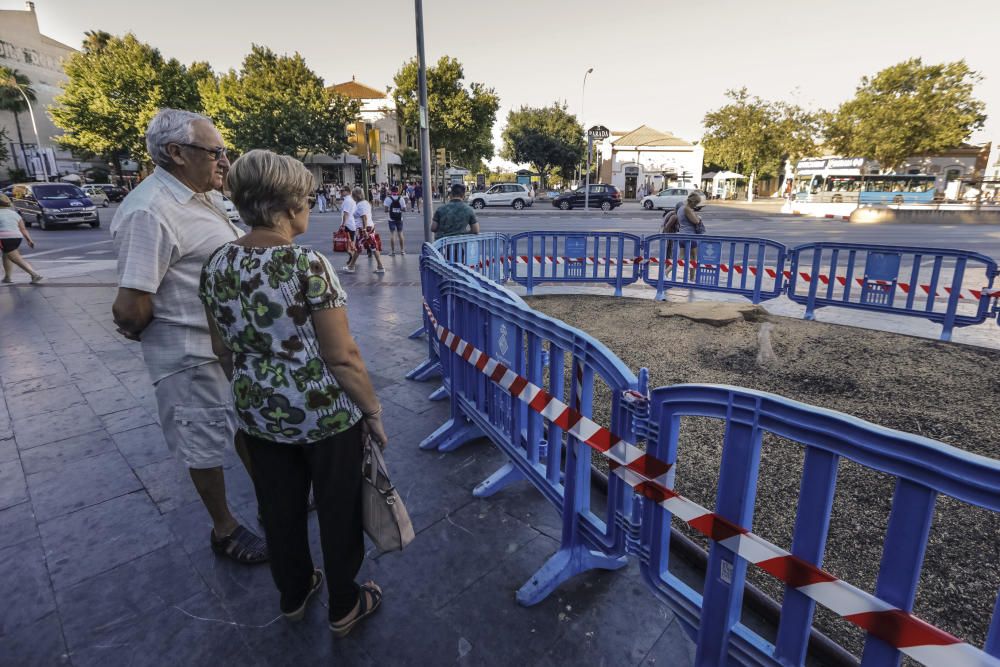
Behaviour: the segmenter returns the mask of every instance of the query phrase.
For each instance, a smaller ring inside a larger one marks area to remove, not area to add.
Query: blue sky
[[[976,0],[952,4],[919,0],[837,0],[833,2],[741,2],[685,3],[637,0],[620,4],[582,0],[509,0],[487,3],[452,0],[424,0],[427,55],[431,62],[446,53],[464,62],[467,78],[494,86],[501,99],[497,138],[509,108],[565,100],[573,112],[580,113],[583,72],[594,66],[586,86],[585,121],[627,131],[643,123],[694,140],[700,136],[703,113],[724,103],[724,90],[745,85],[754,94],[767,98],[792,100],[811,108],[831,107],[851,96],[861,76],[912,56],[935,62],[964,58],[986,78],[976,90],[991,116],[986,130],[973,137],[974,141],[1000,140],[1000,62],[996,44],[1000,2]],[[100,28],[116,34],[130,31],[181,61],[208,60],[217,70],[237,66],[253,42],[265,44],[280,52],[298,51],[329,84],[356,78],[377,88],[387,86],[403,61],[415,54],[413,3],[408,0],[360,3],[342,1],[178,0],[168,3],[145,0],[36,0],[36,8],[43,33],[77,47],[85,30]],[[0,0],[0,9],[23,9],[21,0]]]

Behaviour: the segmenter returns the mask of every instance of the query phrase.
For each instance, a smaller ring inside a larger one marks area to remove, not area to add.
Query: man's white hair
[[[164,108],[159,111],[150,122],[145,133],[145,137],[147,150],[154,164],[164,168],[170,168],[174,166],[166,147],[171,143],[185,144],[193,142],[193,133],[192,124],[196,121],[202,120],[211,123],[213,122],[204,115],[189,111],[169,108]]]

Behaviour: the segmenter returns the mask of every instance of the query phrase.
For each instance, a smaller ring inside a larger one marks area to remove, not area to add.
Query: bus
[[[806,174],[794,179],[793,188],[795,200],[802,202],[844,203],[871,204],[909,204],[933,202],[936,190],[934,176],[921,174],[906,174],[834,175]]]

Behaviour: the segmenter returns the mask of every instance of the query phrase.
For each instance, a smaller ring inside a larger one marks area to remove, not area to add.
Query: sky
[[[467,81],[479,81],[495,88],[502,102],[494,132],[496,149],[508,110],[524,105],[539,106],[562,100],[589,125],[602,124],[613,130],[629,130],[644,124],[694,141],[701,137],[704,113],[725,103],[725,90],[746,86],[751,93],[767,99],[792,101],[811,109],[832,108],[851,97],[862,76],[913,56],[934,63],[962,59],[985,77],[975,90],[990,117],[984,130],[971,137],[975,143],[1000,140],[1000,49],[997,45],[1000,1],[982,0],[949,3],[914,0],[844,0],[817,2],[715,0],[711,3],[635,0],[621,4],[583,0],[507,0],[489,3],[466,0],[424,0],[425,45],[428,63],[447,53],[463,62]],[[280,53],[298,52],[329,85],[352,78],[383,90],[406,59],[416,55],[414,5],[410,0],[341,1],[197,0],[35,0],[41,32],[77,48],[86,30],[101,29],[118,35],[130,31],[181,62],[207,61],[218,71],[238,66],[253,43],[266,45]],[[0,0],[0,9],[23,9],[21,0]],[[585,71],[592,66],[584,97],[582,88]]]

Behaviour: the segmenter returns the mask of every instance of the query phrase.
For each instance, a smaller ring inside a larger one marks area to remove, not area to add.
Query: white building
[[[611,136],[598,145],[598,178],[600,182],[612,184],[621,190],[625,199],[637,199],[639,192],[656,192],[666,187],[694,185],[700,183],[705,150],[700,146],[671,134],[643,125],[631,131],[612,131]]]
[[[89,164],[76,161],[70,152],[58,149],[52,138],[63,133],[53,124],[47,110],[62,91],[61,84],[67,80],[61,62],[77,50],[40,33],[33,2],[26,2],[26,10],[0,10],[0,65],[16,71],[28,78],[37,98],[32,104],[41,146],[40,151],[27,110],[16,116],[9,112],[0,112],[0,127],[6,131],[6,142],[11,158],[4,164],[0,164],[0,180],[6,178],[10,169],[24,169],[32,176],[41,177],[44,157],[45,173],[51,177],[77,172]]]

